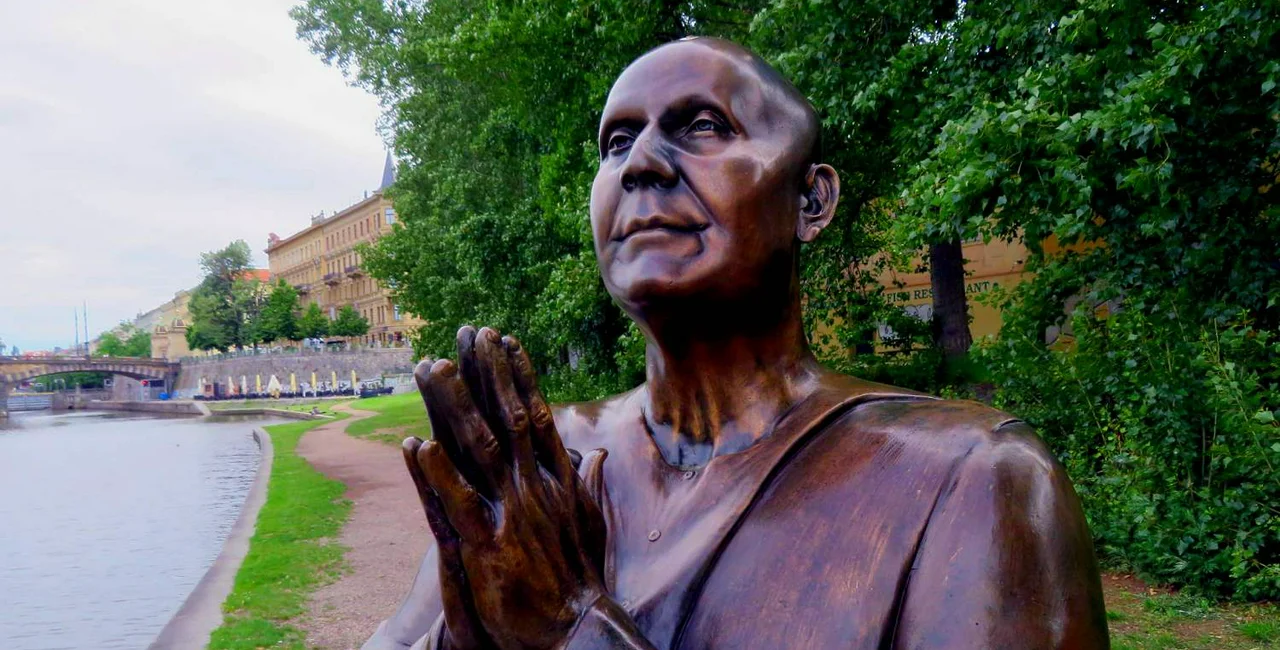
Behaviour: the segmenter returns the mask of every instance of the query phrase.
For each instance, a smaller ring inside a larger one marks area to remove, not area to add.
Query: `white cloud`
[[[310,214],[351,204],[380,181],[384,144],[375,129],[380,110],[374,97],[350,87],[297,40],[287,12],[293,0],[44,0],[0,5],[0,127],[0,298],[0,339],[28,350],[72,342],[72,309],[87,299],[93,333],[155,306],[199,280],[198,254],[242,237],[259,253],[271,231],[285,236],[307,225]]]

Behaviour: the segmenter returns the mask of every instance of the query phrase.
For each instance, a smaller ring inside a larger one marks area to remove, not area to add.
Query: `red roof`
[[[259,282],[269,282],[271,278],[269,269],[248,269],[243,272],[240,279],[249,280],[255,280]]]

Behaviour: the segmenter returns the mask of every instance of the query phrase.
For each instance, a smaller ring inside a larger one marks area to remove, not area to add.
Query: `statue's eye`
[[[633,136],[624,132],[618,132],[610,136],[607,145],[608,152],[612,153],[624,150],[630,147],[634,140]]]
[[[721,125],[709,118],[700,118],[692,123],[690,127],[690,132],[695,132],[699,133],[704,132],[715,132],[721,129]]]

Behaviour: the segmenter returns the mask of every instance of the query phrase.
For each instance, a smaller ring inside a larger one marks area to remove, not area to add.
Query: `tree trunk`
[[[965,293],[965,273],[962,246],[958,238],[946,242],[931,244],[929,248],[929,260],[933,307],[932,322],[934,343],[950,359],[962,357],[967,353],[972,343],[968,320],[967,299]]]

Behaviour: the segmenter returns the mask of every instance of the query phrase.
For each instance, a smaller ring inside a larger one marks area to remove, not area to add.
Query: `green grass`
[[[1280,649],[1280,608],[1272,604],[1245,605],[1216,602],[1187,594],[1149,588],[1133,579],[1108,575],[1104,577],[1104,589],[1113,650],[1253,650]]]
[[[405,437],[414,436],[425,439],[430,438],[430,428],[423,402],[419,394],[416,392],[362,399],[349,403],[350,407],[357,410],[374,411],[379,415],[350,423],[346,430],[350,435],[388,443],[398,446]]]
[[[335,541],[350,512],[351,503],[343,498],[345,486],[320,474],[295,452],[299,439],[309,430],[325,423],[321,421],[303,421],[268,427],[274,447],[273,465],[269,481],[267,499],[259,515],[249,551],[237,574],[233,591],[223,605],[225,616],[222,625],[213,632],[208,648],[212,650],[248,650],[267,647],[304,650],[305,634],[292,623],[305,613],[310,595],[315,589],[334,580],[342,571],[345,548]]]

